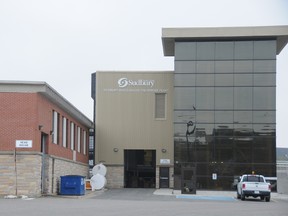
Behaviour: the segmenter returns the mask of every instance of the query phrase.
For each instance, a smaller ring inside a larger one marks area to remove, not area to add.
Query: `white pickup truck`
[[[271,187],[270,183],[267,183],[264,176],[260,175],[247,174],[240,176],[240,180],[237,186],[237,198],[245,201],[245,197],[255,197],[253,198],[260,197],[262,201],[263,200],[265,199],[266,203],[270,201],[271,193]]]

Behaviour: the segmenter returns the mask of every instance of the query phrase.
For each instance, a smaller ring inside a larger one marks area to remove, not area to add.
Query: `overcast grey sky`
[[[288,25],[288,0],[202,0],[51,0],[47,1],[35,0],[0,0],[0,80],[45,81],[88,117],[93,120],[93,104],[90,94],[90,78],[92,73],[98,70],[174,70],[173,57],[164,57],[161,40],[161,28],[166,27],[202,27],[247,26]],[[288,44],[277,58],[277,145],[281,147],[288,147],[288,114],[287,110],[288,74]]]

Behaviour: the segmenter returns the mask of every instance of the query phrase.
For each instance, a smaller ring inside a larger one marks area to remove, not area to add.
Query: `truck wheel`
[[[263,196],[259,197],[262,199],[260,200],[264,200],[265,197]]]
[[[240,199],[241,196],[240,195],[237,190],[237,199]]]
[[[266,202],[269,202],[270,200],[270,196],[266,196],[265,199]]]
[[[241,194],[241,200],[244,201],[245,200],[245,196],[242,192]]]

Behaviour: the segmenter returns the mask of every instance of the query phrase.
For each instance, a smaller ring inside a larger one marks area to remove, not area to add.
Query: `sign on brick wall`
[[[16,140],[16,148],[32,148],[32,140]]]

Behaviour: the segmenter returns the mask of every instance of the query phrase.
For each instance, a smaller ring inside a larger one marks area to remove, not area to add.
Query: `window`
[[[196,79],[196,86],[214,86],[214,82],[215,76],[214,74],[197,74]]]
[[[196,72],[199,73],[214,73],[215,69],[215,61],[198,61],[196,65]]]
[[[234,55],[235,59],[252,59],[253,57],[253,41],[237,41],[236,43],[235,41],[235,46]]]
[[[251,110],[253,106],[253,91],[252,87],[235,87],[234,90],[234,109],[242,109],[240,110],[246,109]],[[255,101],[255,98],[254,99]]]
[[[237,86],[252,86],[253,80],[253,74],[234,74],[234,85]]]
[[[198,42],[197,45],[197,54],[196,56],[197,60],[214,60],[215,44],[214,42]]]
[[[74,150],[74,136],[75,138],[74,131],[74,124],[72,121],[70,124],[70,142],[71,150]]]
[[[274,40],[270,40],[272,41],[254,41],[254,59],[275,59],[276,55],[276,41]]]
[[[54,144],[58,144],[59,142],[59,114],[55,111],[53,111],[52,122],[52,141]]]
[[[219,110],[224,109],[233,109],[233,88],[231,87],[219,87],[215,88],[215,109]]]
[[[214,109],[214,98],[215,100],[214,93],[214,87],[199,87],[197,88],[196,89],[196,102],[195,109],[199,110],[202,109]]]
[[[81,129],[78,125],[77,130],[77,151],[80,152],[81,146]]]
[[[276,71],[276,60],[255,60],[254,63],[254,72],[257,73],[275,73]]]
[[[192,42],[176,42],[175,45],[175,60],[195,60],[196,58],[196,43]]]
[[[162,119],[166,118],[166,93],[156,93],[155,96],[155,118],[158,119]]]
[[[195,86],[196,75],[194,74],[175,74],[174,77],[174,86]]]
[[[234,46],[234,42],[216,42],[216,46],[215,59],[219,60],[220,59],[233,59]]]
[[[62,120],[62,143],[63,147],[65,147],[66,149],[67,145],[67,132],[68,132],[67,128],[68,124],[67,126],[68,121],[67,120],[63,115]]]
[[[253,91],[254,93],[254,101],[253,107],[254,109],[258,109],[275,110],[276,106],[276,87],[254,87]]]
[[[215,73],[232,73],[233,71],[233,66],[234,68],[233,61],[215,61]]]
[[[195,73],[196,71],[196,61],[175,61],[175,73]]]
[[[233,74],[216,74],[215,77],[215,86],[233,86]]]
[[[87,133],[84,129],[83,132],[83,154],[86,155],[86,143],[87,137],[86,139],[87,135]]]

